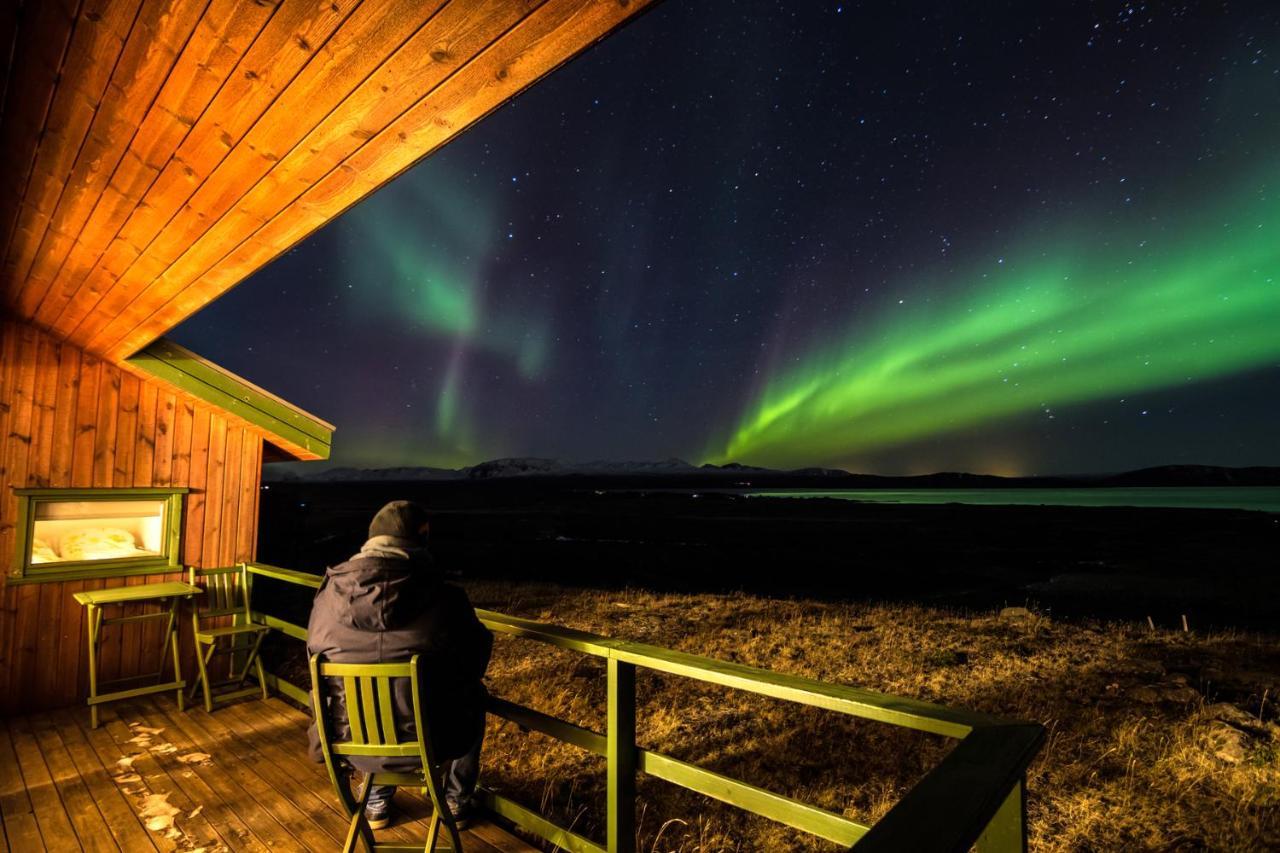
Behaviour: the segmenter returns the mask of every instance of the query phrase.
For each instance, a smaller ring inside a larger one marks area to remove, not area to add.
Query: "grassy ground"
[[[1048,728],[1048,743],[1029,771],[1029,832],[1035,850],[1280,850],[1280,636],[1152,630],[1145,624],[1064,623],[1033,614],[964,613],[913,606],[837,603],[756,597],[601,591],[547,585],[479,583],[467,585],[475,606],[742,663],[1042,723]],[[873,822],[946,753],[952,741],[668,676],[641,672],[637,682],[640,744],[866,822]],[[496,720],[486,742],[484,782],[588,836],[603,837],[604,760]],[[642,851],[831,850],[830,846],[653,779],[641,779],[639,831]],[[503,637],[497,641],[489,679],[492,693],[602,732],[604,725],[604,662],[529,641]]]

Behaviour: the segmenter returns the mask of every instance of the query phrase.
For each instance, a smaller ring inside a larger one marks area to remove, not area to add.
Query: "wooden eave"
[[[127,359],[125,366],[143,377],[160,380],[217,407],[265,434],[266,438],[289,458],[302,461],[328,459],[334,426],[177,344],[162,338]]]
[[[118,365],[281,253],[653,2],[647,0],[260,0],[20,0],[0,5],[0,163],[0,279],[7,311]]]

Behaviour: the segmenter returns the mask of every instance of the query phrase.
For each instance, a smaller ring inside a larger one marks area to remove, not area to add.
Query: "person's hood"
[[[421,612],[430,598],[432,592],[442,581],[428,552],[423,548],[400,549],[404,556],[387,554],[387,543],[378,543],[378,547],[371,548],[367,546],[351,559],[327,570],[325,583],[340,603],[336,616],[341,623],[364,631],[384,631],[397,629],[413,621]],[[375,539],[388,539],[393,537],[375,537]]]

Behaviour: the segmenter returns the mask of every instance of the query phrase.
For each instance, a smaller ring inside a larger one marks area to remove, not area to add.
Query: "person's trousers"
[[[480,755],[484,737],[484,727],[481,726],[479,735],[474,743],[464,755],[452,762],[446,774],[444,789],[446,800],[461,805],[468,803],[474,794],[478,781],[480,766]],[[367,803],[368,807],[380,808],[381,804],[391,801],[395,791],[395,785],[373,785],[370,791]]]

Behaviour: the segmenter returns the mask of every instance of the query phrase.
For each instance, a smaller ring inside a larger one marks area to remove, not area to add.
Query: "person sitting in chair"
[[[392,501],[379,510],[369,528],[369,538],[353,558],[328,569],[315,598],[308,626],[308,654],[322,654],[327,661],[343,663],[402,662],[420,654],[423,713],[436,761],[452,761],[444,785],[447,805],[461,829],[474,810],[472,800],[478,779],[487,694],[481,681],[490,659],[493,636],[477,618],[464,590],[443,581],[426,548],[429,525],[425,507],[410,501]],[[374,786],[364,813],[373,829],[385,827],[394,820],[393,786]],[[399,740],[415,741],[412,700],[408,679],[399,679],[393,697]],[[352,757],[347,761],[361,772],[408,772],[418,769],[418,759]],[[344,740],[348,733],[344,709],[334,709],[335,729]],[[312,725],[310,746],[313,759],[323,761],[317,731]],[[332,701],[341,702],[341,686],[335,685]]]

